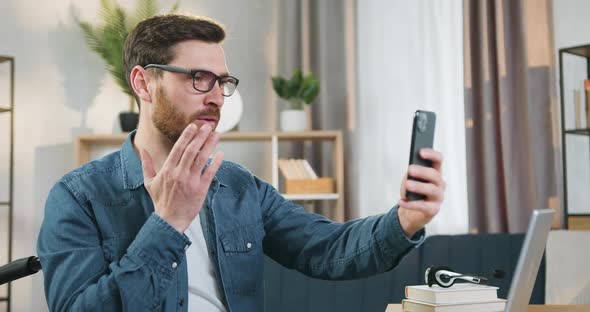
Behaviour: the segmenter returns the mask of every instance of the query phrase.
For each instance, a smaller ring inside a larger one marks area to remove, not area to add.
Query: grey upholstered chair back
[[[298,311],[383,312],[388,303],[400,303],[404,296],[404,286],[409,285],[424,284],[423,273],[428,266],[448,266],[461,273],[482,273],[491,272],[495,269],[502,269],[507,272],[503,280],[491,279],[490,284],[499,287],[498,297],[506,298],[525,234],[487,234],[483,235],[442,235],[429,237],[421,247],[413,251],[392,271],[373,277],[361,280],[332,282],[308,278],[298,272],[286,269],[267,258],[265,270],[265,311]],[[531,303],[543,305],[545,292],[545,261],[543,258],[531,299]]]

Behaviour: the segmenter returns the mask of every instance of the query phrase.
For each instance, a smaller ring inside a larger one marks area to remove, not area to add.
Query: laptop
[[[554,210],[550,209],[533,210],[531,218],[518,261],[508,294],[507,302],[505,312],[516,312],[527,311],[527,309],[540,265],[546,245],[547,240],[553,220]]]

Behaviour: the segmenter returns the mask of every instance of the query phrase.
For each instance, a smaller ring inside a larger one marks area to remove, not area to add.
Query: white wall
[[[445,155],[443,175],[448,184],[445,201],[439,214],[427,228],[428,234],[443,233],[466,233],[468,224],[467,207],[465,155],[463,57],[463,22],[462,1],[434,1],[372,0],[357,2],[358,70],[359,91],[358,106],[358,135],[355,139],[359,147],[356,156],[354,177],[357,177],[358,201],[355,205],[361,209],[360,215],[365,216],[386,211],[398,201],[401,178],[407,170],[413,114],[416,109],[431,110],[437,112],[437,120],[434,147]]]
[[[590,183],[590,136],[567,135],[566,140],[567,154],[568,198],[568,213],[590,213],[590,195],[588,191]],[[590,33],[586,30],[590,28],[590,20],[586,13],[590,11],[590,1],[582,0],[553,0],[554,43],[556,52],[556,64],[559,65],[559,56],[557,51],[562,48],[590,44]],[[565,56],[564,61],[564,94],[566,126],[569,130],[575,126],[573,98],[573,88],[582,89],[582,80],[587,79],[586,66],[586,61],[579,57]],[[590,127],[583,117],[582,126]],[[559,68],[557,65],[555,76],[559,78]],[[582,96],[582,104],[586,98]],[[557,78],[556,83],[560,84]],[[557,90],[559,91],[559,84]]]
[[[98,22],[99,1],[57,0],[53,1],[1,0],[0,5],[0,55],[11,55],[16,58],[15,165],[14,245],[13,259],[36,254],[36,241],[43,214],[44,204],[49,189],[58,178],[74,166],[74,140],[79,133],[107,133],[120,132],[117,123],[118,113],[127,109],[128,99],[119,90],[105,70],[101,59],[87,49],[80,32],[72,17],[73,12],[77,11],[82,19]],[[288,45],[289,36],[277,34],[289,31],[281,16],[285,14],[280,2],[269,0],[239,1],[181,1],[180,10],[217,19],[227,27],[229,36],[225,44],[228,65],[233,74],[241,78],[240,88],[245,104],[240,130],[269,130],[275,125],[272,116],[275,100],[268,78],[279,69],[278,58],[281,54],[281,64],[286,63],[285,53],[279,53],[278,46]],[[13,283],[13,311],[41,311],[46,309],[41,274]],[[237,157],[256,172],[265,156],[271,154],[262,147],[260,151],[249,149],[247,156],[237,148],[227,150],[228,157]],[[6,119],[0,119],[2,135],[0,151],[5,152]],[[0,242],[0,263],[6,263],[5,242]],[[158,0],[160,8],[168,10],[174,1]],[[7,171],[2,162],[0,169],[1,180],[6,181]],[[127,7],[134,7],[135,0],[119,1]],[[0,288],[0,296],[5,295],[5,288]],[[5,224],[0,222],[1,230],[5,230]],[[2,221],[6,220],[5,215],[0,215]],[[5,74],[0,68],[0,77]],[[0,303],[0,312],[5,310]]]

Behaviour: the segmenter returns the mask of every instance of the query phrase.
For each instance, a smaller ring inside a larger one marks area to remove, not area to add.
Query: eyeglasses
[[[194,89],[200,92],[208,92],[212,90],[216,82],[218,82],[223,96],[228,97],[232,95],[236,89],[239,82],[239,80],[232,76],[218,76],[211,72],[204,70],[193,70],[167,65],[153,64],[149,64],[144,67],[144,69],[152,68],[156,68],[171,72],[186,74],[192,76],[193,86]]]

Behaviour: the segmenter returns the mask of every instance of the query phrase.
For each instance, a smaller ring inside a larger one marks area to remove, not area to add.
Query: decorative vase
[[[139,118],[139,114],[134,112],[121,112],[119,115],[120,124],[122,132],[130,132],[136,129],[138,124]]]
[[[304,110],[285,110],[280,113],[280,127],[282,131],[305,131],[307,128],[307,118],[306,114]]]

